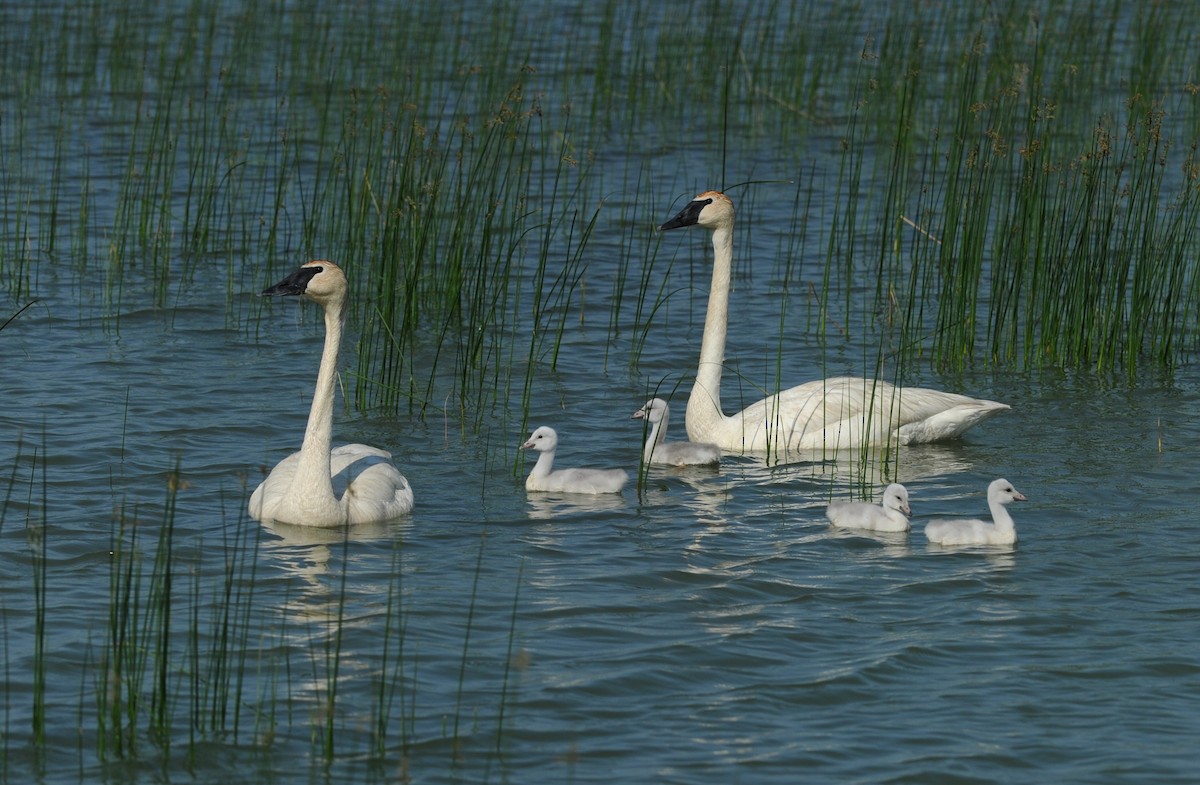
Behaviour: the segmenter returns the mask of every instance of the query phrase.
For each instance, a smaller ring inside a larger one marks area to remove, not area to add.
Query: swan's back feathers
[[[926,538],[931,542],[942,545],[1004,545],[1016,543],[1017,537],[1015,529],[1004,531],[998,530],[994,524],[978,519],[949,519],[933,521],[927,524],[925,530]]]
[[[826,516],[833,525],[840,528],[852,528],[879,531],[907,531],[909,527],[908,519],[898,515],[901,520],[893,520],[882,507],[865,502],[831,502],[826,509]]]
[[[887,382],[857,377],[835,377],[798,385],[751,405],[740,414],[726,419],[725,438],[716,440],[723,448],[736,451],[846,449],[897,442],[907,444],[955,438],[982,420],[1009,408],[1003,404],[925,388],[899,388]]]
[[[646,450],[650,455],[649,463],[656,465],[665,465],[681,467],[690,465],[703,466],[719,465],[721,457],[721,450],[717,445],[709,443],[672,441],[662,442],[652,446],[647,446]]]
[[[386,520],[411,512],[413,505],[413,491],[406,479],[392,462],[390,452],[362,444],[349,444],[335,448],[331,453],[332,481],[335,495],[344,500],[350,524]]]
[[[527,490],[535,491],[598,494],[603,493],[616,493],[622,490],[629,476],[625,470],[614,469],[569,468],[554,471],[544,476],[539,477],[532,474],[527,478],[526,484]]]

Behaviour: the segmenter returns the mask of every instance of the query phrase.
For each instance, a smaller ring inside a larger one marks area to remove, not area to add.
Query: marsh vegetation
[[[476,456],[490,483],[522,474],[518,444],[536,410],[569,410],[570,386],[591,373],[641,390],[617,409],[689,388],[707,283],[708,243],[654,232],[684,200],[707,188],[729,188],[739,211],[738,292],[771,317],[730,339],[742,356],[735,387],[749,401],[785,382],[847,372],[907,384],[948,377],[985,385],[996,374],[1080,373],[1107,389],[1170,376],[1194,358],[1200,289],[1200,63],[1195,54],[1200,27],[1186,6],[1164,3],[697,3],[687,13],[648,0],[477,4],[108,2],[8,3],[0,12],[0,214],[0,345],[22,319],[43,318],[99,331],[115,357],[148,322],[163,335],[203,319],[244,353],[263,336],[265,302],[250,295],[306,259],[331,258],[347,269],[353,291],[342,382],[346,416],[408,423]],[[65,460],[51,409],[12,428],[0,518],[11,574],[30,594],[3,602],[6,671],[0,703],[0,771],[12,774],[76,764],[82,780],[103,766],[118,781],[142,768],[197,772],[214,750],[252,757],[306,747],[314,772],[346,753],[363,759],[356,776],[396,776],[371,767],[390,757],[440,756],[472,773],[502,770],[523,661],[517,613],[524,573],[487,568],[487,535],[472,545],[472,579],[490,585],[488,624],[479,632],[476,584],[439,653],[453,649],[453,664],[411,645],[405,551],[396,532],[345,535],[313,545],[328,557],[316,577],[282,591],[289,614],[262,600],[264,532],[238,514],[253,477],[225,478],[203,509],[188,509],[189,441],[151,467],[125,451],[125,421],[140,405],[136,390],[119,406],[99,508],[85,505],[87,524],[105,530],[106,556],[73,553],[61,528],[56,472]],[[386,585],[347,591],[345,566],[360,543],[396,567]],[[55,602],[55,589],[81,571],[105,591],[86,619]],[[458,685],[453,709],[425,714],[421,685],[427,667]],[[341,636],[356,623],[371,624],[377,649],[350,663]],[[894,470],[894,457],[855,476],[863,493]],[[790,343],[801,340],[818,365],[802,364]],[[487,638],[481,674],[475,645]]]

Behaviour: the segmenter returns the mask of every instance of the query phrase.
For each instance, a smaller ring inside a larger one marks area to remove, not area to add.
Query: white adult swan
[[[620,469],[602,469],[574,468],[551,471],[558,440],[556,431],[544,425],[535,429],[522,447],[535,450],[539,453],[537,462],[526,480],[526,490],[595,494],[620,492],[628,479],[627,471]]]
[[[632,419],[645,419],[651,424],[650,433],[646,439],[643,454],[643,461],[648,464],[679,466],[696,465],[714,465],[719,463],[721,455],[720,449],[716,444],[691,442],[666,442],[666,431],[669,420],[669,405],[662,398],[653,398],[645,403],[643,407],[632,414]]]
[[[313,261],[303,265],[286,278],[260,294],[267,296],[303,295],[324,307],[326,336],[306,431],[300,450],[281,461],[254,491],[249,502],[249,512],[256,520],[271,520],[297,525],[325,527],[386,521],[412,510],[414,495],[405,477],[393,466],[389,452],[361,444],[350,444],[331,449],[335,381],[342,328],[342,313],[349,287],[342,269],[328,261]]]
[[[1012,545],[1018,540],[1013,520],[1005,506],[1013,501],[1026,501],[1026,497],[1020,493],[1006,479],[998,479],[989,484],[987,498],[993,521],[990,523],[979,519],[959,520],[935,520],[926,525],[925,534],[930,542],[945,545]]]
[[[885,532],[904,532],[909,530],[910,524],[907,516],[911,514],[908,498],[908,493],[904,485],[893,483],[886,487],[880,506],[864,502],[831,502],[826,508],[826,516],[834,526],[845,528],[853,528]]]
[[[698,370],[685,414],[686,429],[692,442],[714,442],[724,451],[734,453],[853,449],[891,441],[905,444],[954,439],[979,422],[1010,407],[1004,404],[924,388],[900,388],[879,380],[839,377],[809,382],[778,393],[753,404],[738,414],[727,416],[722,412],[720,391],[728,323],[734,222],[734,204],[721,192],[709,191],[699,194],[678,215],[660,226],[661,230],[697,225],[712,231],[714,263]]]

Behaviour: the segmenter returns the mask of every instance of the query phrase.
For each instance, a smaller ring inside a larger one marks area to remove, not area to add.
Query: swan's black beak
[[[695,225],[698,223],[700,213],[707,206],[713,202],[712,198],[706,199],[699,199],[691,201],[682,211],[673,218],[659,226],[659,230],[662,231]]]
[[[323,267],[307,265],[297,269],[288,276],[274,285],[263,290],[259,296],[280,296],[303,295],[309,283],[313,277],[323,271]]]

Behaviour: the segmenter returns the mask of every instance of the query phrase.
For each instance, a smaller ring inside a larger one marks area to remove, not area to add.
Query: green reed
[[[1195,242],[1180,219],[1195,209],[1190,157],[1183,162],[1184,178],[1173,176],[1167,165],[1171,148],[1160,103],[1136,94],[1128,100],[1126,117],[1117,126],[1105,116],[1091,122],[1056,103],[1058,86],[1049,71],[1043,37],[1021,47],[1027,57],[1016,81],[994,81],[995,42],[979,37],[963,59],[947,159],[940,212],[935,204],[931,211],[941,222],[938,266],[925,272],[928,288],[937,291],[937,324],[933,350],[939,364],[961,367],[980,355],[976,342],[985,341],[986,355],[997,361],[1020,361],[1026,365],[1090,365],[1107,373],[1121,367],[1130,373],[1148,358],[1168,368],[1176,359],[1152,338],[1140,339],[1143,324],[1154,324],[1158,336],[1177,335],[1182,326],[1176,319],[1192,307],[1178,302],[1161,321],[1165,287],[1190,277],[1179,265],[1157,261]],[[1077,128],[1086,129],[1079,147]]]
[[[324,640],[322,670],[324,681],[323,695],[318,696],[314,719],[314,740],[320,755],[327,761],[332,762],[338,753],[337,736],[338,699],[346,616],[348,569],[346,557],[349,551],[350,535],[347,527],[341,540],[343,567],[338,578],[338,589],[334,615],[327,621],[333,633]]]
[[[36,29],[62,29],[23,56],[8,54],[23,102],[43,101],[46,91],[66,91],[85,111],[108,110],[123,130],[96,151],[126,160],[111,214],[98,215],[90,189],[80,189],[79,236],[70,253],[104,258],[106,313],[116,318],[131,295],[163,307],[189,297],[204,258],[245,258],[224,268],[226,294],[263,285],[262,273],[319,253],[352,264],[363,307],[355,311],[353,331],[362,336],[354,404],[422,412],[451,403],[464,418],[493,405],[512,339],[534,329],[519,312],[518,276],[533,271],[525,256],[578,251],[599,199],[613,184],[550,188],[565,155],[587,176],[592,154],[653,149],[679,128],[710,128],[710,149],[792,146],[802,166],[814,131],[862,123],[852,134],[865,153],[826,209],[839,240],[838,274],[847,280],[865,272],[859,257],[880,248],[877,300],[899,281],[908,288],[899,218],[924,207],[913,223],[940,241],[936,270],[924,264],[921,305],[930,339],[913,344],[941,367],[958,368],[978,361],[1097,365],[1176,362],[1184,317],[1192,308],[1190,295],[1172,301],[1173,317],[1156,318],[1141,353],[1111,345],[1130,339],[1131,319],[1070,351],[1031,346],[1026,302],[1043,294],[1030,257],[1019,260],[1020,280],[994,281],[999,266],[1016,275],[1014,245],[1032,254],[1062,251],[1062,243],[1044,247],[1022,220],[1036,203],[1088,184],[1036,175],[1036,165],[1064,171],[1087,153],[1091,130],[1113,114],[1110,85],[1165,109],[1166,165],[1178,172],[1189,141],[1170,115],[1194,102],[1162,100],[1167,86],[1187,81],[1171,53],[1187,42],[1185,17],[1164,5],[1127,10],[1114,1],[1033,8],[881,4],[871,7],[869,61],[860,52],[863,8],[772,3],[750,8],[709,3],[674,23],[627,26],[628,10],[611,1],[595,8],[596,25],[569,28],[565,47],[546,55],[521,36],[528,21],[519,3],[498,6],[482,35],[449,9],[395,10],[369,4],[339,16],[313,6],[286,13],[253,11],[254,24],[228,24],[219,6],[187,6],[178,22],[186,36],[142,24],[138,3],[115,11],[107,25],[88,24],[110,14],[99,5],[38,11]],[[71,214],[66,135],[51,139],[47,175],[5,158],[5,208],[16,230],[5,244],[9,285],[30,286],[39,254],[62,249],[58,218]],[[1118,216],[1135,216],[1156,199],[1186,212],[1190,202],[1173,175],[1157,186],[1139,179],[1158,175],[1148,167],[1127,169]],[[0,130],[20,148],[37,131],[20,113]],[[78,85],[37,78],[39,72],[87,74]],[[45,202],[34,212],[27,183],[40,180]],[[1138,287],[1123,281],[1128,296],[1151,297],[1145,272]],[[1073,315],[1048,342],[1053,347],[1078,327]],[[276,61],[262,61],[265,43],[282,41]],[[1161,242],[1193,242],[1188,234],[1165,230]],[[610,314],[610,334],[622,330],[620,303]],[[342,41],[369,41],[370,59]],[[564,281],[596,286],[591,276],[566,274]],[[996,291],[1012,293],[1001,309],[989,300]],[[1109,235],[1109,240],[1135,250],[1130,237]],[[627,166],[625,182],[644,173]],[[529,201],[535,192],[560,202]]]
[[[614,279],[609,326],[610,335],[618,335],[625,320],[621,312],[630,279],[636,280],[637,291],[631,322],[633,335],[630,342],[629,361],[631,367],[637,366],[656,325],[660,311],[666,310],[672,298],[685,292],[678,283],[673,283],[671,275],[674,265],[674,258],[669,258],[663,263],[660,259],[662,237],[643,216],[655,214],[661,207],[653,204],[648,192],[639,187],[619,218],[619,223],[629,228],[621,240],[620,265]]]
[[[46,691],[47,683],[46,652],[48,565],[47,551],[48,529],[45,513],[48,499],[45,458],[43,449],[41,472],[41,493],[40,506],[33,497],[36,487],[33,473],[37,471],[39,454],[36,450],[33,455],[30,482],[30,496],[27,509],[31,511],[39,510],[43,512],[40,519],[28,518],[26,526],[32,553],[34,608],[34,640],[32,689],[31,736],[34,747],[39,757],[43,754],[46,741]]]
[[[0,727],[0,774],[7,780],[8,764],[11,755],[10,746],[12,735],[12,707],[11,696],[6,686],[2,700],[4,711],[4,722]],[[23,453],[24,437],[23,433],[17,433],[17,444],[14,453],[18,460],[13,460],[4,495],[4,502],[0,503],[0,535],[4,534],[4,526],[8,516],[8,510],[13,500],[13,492],[17,490],[17,481],[18,467],[23,463],[18,459]],[[0,599],[0,618],[4,619],[0,625],[0,633],[4,633],[4,644],[1,649],[4,656],[4,674],[5,684],[11,684],[12,673],[11,669],[12,655],[7,642],[12,640],[8,633],[8,615],[4,604]]]
[[[380,638],[381,648],[372,727],[372,755],[382,760],[388,750],[394,711],[399,700],[400,744],[403,756],[407,757],[409,744],[415,723],[415,702],[404,689],[405,667],[411,668],[411,680],[415,683],[417,675],[415,662],[406,662],[407,624],[402,600],[403,572],[400,546],[392,549],[392,566],[384,617],[384,628]]]
[[[102,760],[120,759],[136,755],[144,740],[170,747],[169,674],[173,577],[171,552],[174,519],[164,519],[150,575],[146,576],[141,563],[137,522],[138,511],[135,507],[130,517],[120,516],[110,544],[113,556],[109,582],[108,630],[95,683],[98,754]],[[168,508],[172,507],[175,490],[168,488]]]
[[[524,559],[521,560],[516,576],[511,611],[509,618],[508,635],[502,679],[499,692],[498,709],[496,720],[495,751],[498,756],[502,753],[506,716],[510,700],[515,702],[515,698],[509,695],[513,688],[513,670],[523,671],[527,664],[527,655],[513,651],[517,636],[520,591],[524,574]]]
[[[261,529],[247,526],[240,510],[239,517],[233,524],[221,526],[221,552],[224,556],[221,578],[209,603],[207,625],[200,615],[200,602],[194,602],[189,637],[192,700],[190,706],[189,740],[193,745],[198,738],[197,732],[219,733],[230,732],[236,739],[241,731],[242,707],[246,705],[251,634],[255,627],[253,586],[257,573]],[[204,597],[198,576],[192,588],[194,598]]]
[[[359,403],[395,407],[403,400],[416,412],[441,407],[441,397],[434,392],[438,384],[452,379],[453,397],[483,409],[492,404],[503,359],[496,340],[512,336],[508,316],[524,273],[520,257],[526,242],[541,238],[542,255],[535,276],[535,304],[550,296],[554,313],[561,315],[582,275],[580,257],[596,214],[581,229],[577,213],[558,213],[551,197],[546,214],[543,199],[530,199],[530,171],[547,163],[530,157],[530,143],[548,141],[552,132],[542,124],[543,107],[526,97],[520,82],[510,87],[481,129],[455,125],[451,138],[432,138],[423,126],[406,118],[400,132],[390,137],[402,166],[385,169],[370,177],[373,222],[378,221],[360,247],[380,249],[370,279],[373,329],[362,334],[356,392]],[[583,233],[564,269],[547,285],[550,242],[574,236]],[[551,150],[561,175],[578,164],[571,158],[569,132]],[[551,358],[564,322],[535,330],[534,354],[542,355],[545,337],[552,336]],[[424,350],[434,366],[422,383],[413,371],[418,350]],[[535,323],[547,310],[535,305]]]

